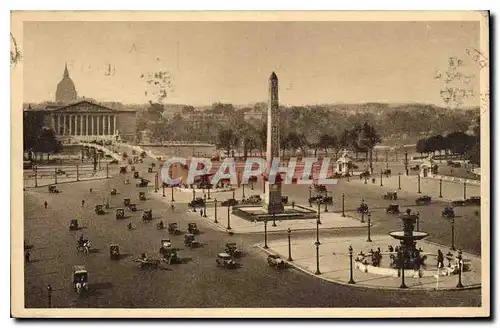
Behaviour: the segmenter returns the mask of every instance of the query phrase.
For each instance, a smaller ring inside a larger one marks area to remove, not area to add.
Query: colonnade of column
[[[52,125],[57,134],[62,135],[84,136],[99,135],[114,135],[117,128],[117,115],[87,114],[54,114],[52,117]]]

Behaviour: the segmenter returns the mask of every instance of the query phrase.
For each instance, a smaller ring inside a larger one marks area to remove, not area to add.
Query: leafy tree
[[[62,145],[60,141],[56,137],[55,131],[51,128],[47,127],[44,127],[40,130],[35,147],[35,152],[43,153],[47,154],[47,162],[49,159],[49,155],[52,153],[59,153],[62,149]]]
[[[220,149],[224,149],[225,150],[228,157],[230,156],[231,150],[235,148],[238,144],[239,143],[239,139],[238,137],[232,129],[224,129],[219,132],[218,139],[217,147]]]

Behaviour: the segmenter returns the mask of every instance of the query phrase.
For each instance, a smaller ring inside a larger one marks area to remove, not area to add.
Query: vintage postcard
[[[11,25],[12,125],[12,231],[11,235],[12,317],[222,317],[330,317],[485,317],[490,315],[489,12],[444,12],[45,12],[13,11]]]

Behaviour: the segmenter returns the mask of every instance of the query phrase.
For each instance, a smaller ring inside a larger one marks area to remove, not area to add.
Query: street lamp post
[[[217,199],[214,199],[215,212],[214,217],[215,215],[214,222],[214,223],[218,223],[217,216]]]
[[[79,179],[79,165],[76,165],[76,180],[78,183]]]
[[[456,287],[458,288],[462,288],[464,287],[462,283],[462,266],[463,268],[462,259],[462,251],[460,248],[458,251],[458,257],[457,255],[458,263],[458,282]]]
[[[316,220],[316,236],[317,238],[316,243],[320,244],[319,237],[319,227],[320,221],[318,220],[320,219]]]
[[[321,274],[319,267],[319,249],[320,243],[318,242],[315,243],[316,249],[316,270],[315,274],[317,275]]]
[[[206,203],[207,199],[207,195],[205,193],[204,195],[204,215],[203,215],[206,219],[207,215],[206,212],[207,208],[207,204]]]
[[[155,189],[154,191],[155,193],[158,192],[158,172],[156,172],[155,175]]]
[[[235,190],[233,187],[232,194],[232,198],[235,199]]]
[[[171,201],[174,202],[174,187],[172,184],[171,189]]]
[[[452,233],[451,240],[452,244],[451,249],[453,251],[455,251],[455,220],[453,217],[451,220],[451,235]]]
[[[466,188],[467,186],[465,181],[464,180],[463,189],[463,197],[465,201],[467,199],[466,194]]]
[[[380,175],[380,186],[383,186],[383,173],[381,170]]]
[[[277,226],[275,220],[275,206],[274,201],[272,204],[271,202],[272,214],[273,222],[272,226],[275,227]]]
[[[405,151],[405,157],[404,161],[405,171],[405,175],[407,176],[409,175],[408,166],[408,153],[406,149]]]
[[[398,189],[401,190],[401,173],[398,173]]]
[[[344,205],[345,199],[345,195],[346,194],[342,193],[342,217],[345,217],[345,203]]]
[[[266,249],[268,248],[267,241],[267,218],[265,218],[264,221],[264,248]]]
[[[227,206],[227,212],[228,222],[226,230],[227,228],[227,230],[231,230],[232,229],[230,225],[230,206]]]
[[[367,242],[372,242],[371,237],[371,214],[369,211],[367,215],[368,216],[367,227],[367,233],[368,231],[367,238]]]
[[[245,198],[245,185],[246,184],[242,183],[242,197]]]
[[[421,188],[420,179],[421,181],[420,176],[420,172],[417,176],[418,186],[418,192],[420,195],[421,191]]]
[[[48,300],[48,308],[51,308],[52,306],[52,292],[53,290],[50,284],[48,286],[47,284]]]
[[[37,173],[38,169],[36,165],[34,170],[35,172],[34,179],[35,177],[35,187],[38,187],[38,182]]]
[[[213,185],[210,185],[208,189],[208,199],[211,199],[211,193],[210,195],[211,187]]]
[[[317,211],[318,215],[317,216],[317,221],[320,223],[318,224],[322,224],[320,218],[320,206],[321,202],[319,201],[317,201],[317,205],[318,207]]]
[[[405,283],[404,264],[405,266],[404,253],[404,252],[401,248],[399,252],[400,258],[400,267],[401,279],[401,283],[400,288],[402,289],[406,289],[407,287]]]
[[[109,163],[106,163],[106,178],[109,178]]]
[[[443,198],[442,193],[442,178],[440,178],[439,183],[439,198]]]
[[[348,284],[355,284],[355,282],[353,278],[353,249],[351,245],[350,244],[348,251],[349,249],[349,258],[350,264],[349,268],[350,274],[350,278],[348,282]]]
[[[293,261],[291,253],[291,229],[289,228],[287,229],[288,241],[288,261]]]

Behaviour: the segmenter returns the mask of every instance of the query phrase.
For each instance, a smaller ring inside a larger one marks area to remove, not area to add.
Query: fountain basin
[[[407,238],[406,236],[405,238],[405,232],[403,231],[392,231],[394,232],[389,232],[389,235],[394,238],[399,240],[403,240]],[[425,232],[418,231],[414,231],[413,230],[412,235],[413,240],[420,240],[428,236],[429,234]]]

